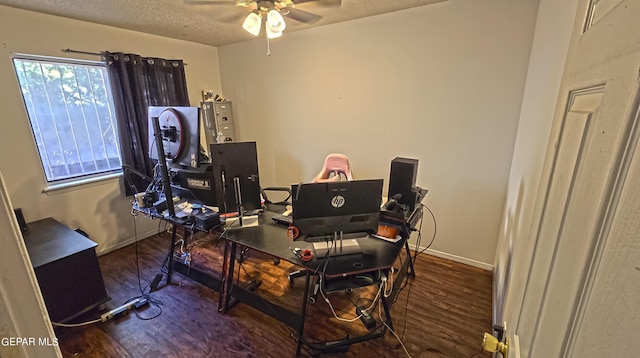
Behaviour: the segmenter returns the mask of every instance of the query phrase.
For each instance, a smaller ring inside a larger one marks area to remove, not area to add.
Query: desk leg
[[[229,308],[229,302],[231,298],[231,290],[233,283],[233,276],[235,268],[235,258],[236,244],[228,240],[225,240],[225,246],[222,273],[222,281],[218,311],[226,313]]]
[[[391,317],[390,308],[387,299],[383,296],[385,295],[381,295],[381,299],[385,313],[386,316],[385,319],[387,325],[392,331],[396,331],[393,327],[393,325]]]
[[[307,311],[307,307],[309,299],[310,283],[311,279],[311,275],[309,270],[305,270],[306,272],[305,286],[304,290],[302,308],[301,310],[299,326],[297,330],[297,339],[296,356],[299,356],[301,351],[303,341],[302,340]]]
[[[166,284],[169,285],[171,284],[172,273],[173,263],[174,251],[176,239],[176,235],[177,225],[173,224],[172,227],[172,231],[169,250],[167,260],[167,275]]]
[[[409,240],[405,241],[405,248],[407,255],[410,269],[410,273],[409,273],[411,277],[415,277],[415,273],[414,264],[412,260],[412,258],[408,242],[408,241]]]

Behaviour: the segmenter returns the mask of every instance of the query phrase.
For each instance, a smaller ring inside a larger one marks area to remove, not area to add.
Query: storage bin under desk
[[[47,218],[27,224],[28,230],[23,235],[26,247],[51,321],[56,322],[63,322],[68,321],[110,300],[106,292],[102,275],[95,250],[96,243],[52,218]]]

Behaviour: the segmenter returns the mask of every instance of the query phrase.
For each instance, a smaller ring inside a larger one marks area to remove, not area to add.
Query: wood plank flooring
[[[154,304],[119,319],[76,328],[55,328],[64,357],[295,357],[296,344],[292,328],[240,302],[226,314],[217,312],[218,293],[178,273],[174,273],[171,285],[165,285],[165,279],[151,295]],[[411,357],[435,358],[444,357],[465,358],[492,357],[480,349],[483,332],[491,332],[491,272],[427,255],[422,253],[416,260],[416,278],[409,280],[390,311],[397,338],[390,331],[382,338],[352,345],[348,352],[324,356],[347,357],[407,357],[401,341]],[[113,298],[106,307],[112,309],[139,295],[161,270],[169,247],[169,234],[163,233],[100,257],[100,263],[108,294]],[[297,268],[284,261],[276,266],[271,259],[255,252],[249,251],[240,271],[240,281],[247,281],[248,277],[262,279],[259,293],[286,306],[299,307],[305,279],[299,279],[290,286],[286,275]],[[328,305],[322,298],[309,307],[305,336],[308,340],[319,339],[334,340],[367,332],[361,322],[345,323],[334,318]],[[209,270],[215,275],[224,245],[215,238],[202,235],[187,241],[185,249],[191,252],[191,266]],[[326,294],[338,316],[347,319],[355,317],[355,304],[368,305],[377,292],[374,287]],[[100,312],[92,312],[82,318],[86,320],[99,317]],[[372,315],[380,322],[377,307]],[[304,349],[301,356],[310,356]]]

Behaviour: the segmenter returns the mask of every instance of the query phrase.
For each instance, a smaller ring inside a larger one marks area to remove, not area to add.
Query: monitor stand
[[[234,177],[233,181],[234,185],[234,191],[238,215],[237,217],[227,218],[225,222],[225,229],[241,228],[254,227],[259,225],[259,219],[258,215],[245,215],[242,205],[240,182],[238,177]]]
[[[236,217],[230,217],[226,218],[225,225],[225,229],[245,228],[250,227],[255,227],[259,225],[259,215],[241,215]]]
[[[329,257],[363,253],[357,239],[353,238],[349,239],[345,238],[343,232],[335,232],[332,241],[318,242],[314,242],[313,246],[316,258]]]

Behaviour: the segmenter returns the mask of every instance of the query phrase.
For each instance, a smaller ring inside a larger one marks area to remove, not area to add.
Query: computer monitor
[[[212,170],[212,165],[202,165],[196,169],[183,169],[171,168],[170,174],[172,185],[175,194],[181,197],[195,201],[208,206],[217,206],[218,204]]]
[[[260,188],[258,167],[257,150],[256,142],[229,142],[227,143],[215,143],[210,145],[210,153],[212,164],[212,169],[219,211],[221,213],[229,213],[238,211],[238,201],[241,205],[244,213],[261,208]]]
[[[148,109],[148,132],[149,156],[151,159],[158,160],[158,154],[156,149],[155,142],[159,138],[163,140],[164,151],[166,159],[170,160],[172,167],[193,168],[198,168],[200,164],[200,118],[199,107],[185,107],[181,106],[171,107],[150,106]],[[159,119],[161,132],[159,136],[155,135],[153,128],[152,120],[154,117]]]
[[[303,236],[319,236],[332,234],[336,232],[349,233],[360,232],[375,233],[378,227],[380,208],[382,197],[383,179],[371,179],[336,182],[294,184],[292,188],[293,223]]]

